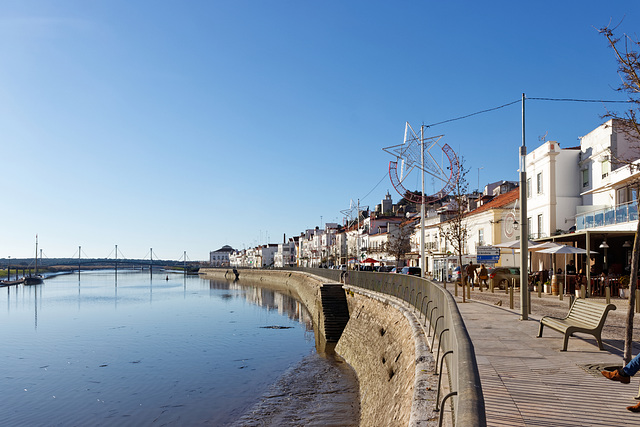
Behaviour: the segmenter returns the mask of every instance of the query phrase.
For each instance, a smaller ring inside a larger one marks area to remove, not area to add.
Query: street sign
[[[500,248],[495,247],[491,246],[477,246],[477,263],[495,263],[499,260],[500,256]]]

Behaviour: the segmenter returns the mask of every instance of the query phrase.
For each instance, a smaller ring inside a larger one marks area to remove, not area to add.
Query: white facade
[[[334,260],[334,264],[338,265],[342,264],[346,264],[348,260],[347,251],[347,234],[344,230],[336,233],[334,243],[330,249],[330,251],[333,256]]]
[[[472,211],[466,214],[463,221],[463,225],[467,231],[467,238],[462,253],[463,259],[476,260],[478,246],[492,245],[515,239],[514,219],[519,217],[519,211],[516,207],[520,189],[516,188],[504,194],[499,195]],[[431,224],[425,230],[425,240],[432,251],[433,257],[429,259],[429,268],[437,271],[436,264],[438,259],[449,258],[453,256],[453,261],[448,263],[455,267],[458,263],[453,246],[439,234],[439,227],[446,228],[448,223],[444,222],[440,224]],[[497,265],[508,266],[518,266],[518,258],[513,252],[505,251],[501,256]]]
[[[607,183],[588,192],[582,196],[591,196],[601,204],[592,207],[582,206],[582,212],[576,216],[576,227],[578,231],[584,230],[595,231],[624,231],[635,232],[638,218],[637,209],[638,202],[637,183],[640,179],[640,159],[633,164],[621,167],[611,172],[607,178]]]
[[[292,266],[296,266],[296,247],[294,241],[290,239],[287,243],[278,244],[277,250],[274,256],[274,267],[279,268]]]
[[[210,265],[214,267],[226,267],[230,266],[230,254],[236,251],[230,246],[226,245],[221,248],[215,251],[210,252]]]
[[[229,254],[230,262],[230,266],[235,267],[247,267],[248,265],[246,253],[246,250],[239,250],[232,252]]]
[[[528,233],[531,239],[545,238],[566,232],[573,226],[576,209],[581,204],[580,191],[578,184],[579,169],[578,165],[580,150],[576,148],[562,149],[556,141],[547,141],[526,156],[526,166],[527,180],[526,185],[528,224]]]
[[[605,193],[595,193],[590,191],[611,183],[611,172],[620,168],[627,162],[631,162],[640,159],[638,141],[634,141],[621,129],[620,122],[615,120],[610,120],[581,138],[580,170],[581,174],[581,192],[583,196],[582,205],[586,206],[580,210],[594,209],[615,204],[614,200]]]
[[[275,263],[275,255],[278,250],[278,244],[266,244],[268,245],[259,246],[257,249],[259,260],[255,265],[256,268],[263,267],[273,267]]]

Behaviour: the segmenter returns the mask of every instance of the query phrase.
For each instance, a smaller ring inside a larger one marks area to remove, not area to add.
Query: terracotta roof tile
[[[519,199],[519,187],[504,194],[499,195],[489,202],[468,213],[468,215],[475,214],[486,211],[492,209],[501,207],[509,204]]]

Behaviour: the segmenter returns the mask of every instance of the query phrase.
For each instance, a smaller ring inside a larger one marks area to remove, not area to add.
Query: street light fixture
[[[606,241],[606,238],[605,238],[599,247],[600,249],[604,249],[603,271],[604,272],[608,272],[607,269],[607,250],[609,247],[609,246]]]
[[[523,92],[522,97],[522,144],[519,151],[519,158],[520,162],[519,173],[520,223],[519,231],[520,241],[520,294],[521,320],[528,320],[530,304],[528,290],[528,249],[527,210],[526,187],[526,155],[527,153],[525,141],[525,95]]]

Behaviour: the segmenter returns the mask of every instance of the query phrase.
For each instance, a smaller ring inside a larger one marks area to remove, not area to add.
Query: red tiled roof
[[[503,206],[507,205],[519,199],[519,187],[504,194],[497,196],[489,202],[468,213],[467,215],[483,212],[490,209],[499,208]]]

